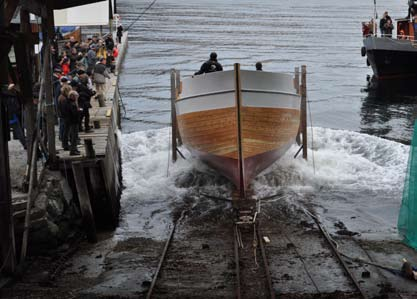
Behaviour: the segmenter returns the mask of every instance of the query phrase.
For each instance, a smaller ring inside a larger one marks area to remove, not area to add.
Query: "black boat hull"
[[[375,76],[379,79],[399,78],[406,77],[417,77],[417,47],[413,45],[413,42],[409,40],[400,40],[383,37],[375,37],[368,37],[364,40],[364,44],[366,51],[367,59],[373,70]]]
[[[417,77],[417,52],[408,52],[385,50],[371,50],[367,52],[367,58],[373,70],[375,76],[379,78],[379,79],[388,78],[413,77]]]

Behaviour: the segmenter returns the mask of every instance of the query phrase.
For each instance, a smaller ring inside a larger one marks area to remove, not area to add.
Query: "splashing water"
[[[355,212],[343,210],[355,207],[367,213],[379,207],[391,207],[389,217],[379,215],[385,224],[381,226],[381,220],[374,223],[382,230],[389,231],[395,224],[400,201],[408,154],[408,147],[399,143],[368,135],[349,131],[320,128],[314,128],[314,144],[309,146],[309,158],[307,162],[300,157],[292,158],[297,149],[295,145],[279,160],[257,177],[252,184],[256,197],[261,198],[282,192],[284,196],[294,194],[286,200],[305,202],[307,197],[325,210],[334,212],[332,217],[349,218]],[[122,222],[118,231],[118,235],[137,233],[143,230],[148,234],[162,238],[171,222],[172,209],[182,204],[184,198],[192,196],[197,197],[201,190],[217,196],[229,197],[232,186],[227,180],[187,153],[187,160],[179,159],[174,165],[170,160],[170,128],[143,131],[123,135],[123,169],[125,189],[122,198]],[[313,153],[315,162],[315,172],[313,168]],[[215,206],[216,202],[210,204]]]

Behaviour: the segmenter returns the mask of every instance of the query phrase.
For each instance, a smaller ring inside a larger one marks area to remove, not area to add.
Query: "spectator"
[[[115,60],[118,56],[119,54],[119,52],[118,47],[116,47],[118,46],[114,47],[113,52],[113,56]]]
[[[51,46],[51,60],[52,66],[54,66],[58,64],[59,62],[59,56],[57,52],[55,47],[53,46]]]
[[[78,138],[79,114],[79,110],[77,102],[79,96],[77,92],[73,90],[69,92],[68,97],[63,103],[61,109],[62,116],[64,120],[63,148],[66,148],[70,150],[70,155],[79,155],[80,153],[77,148]]]
[[[19,99],[19,91],[13,83],[8,86],[7,92],[5,92],[6,97],[7,109],[9,120],[9,124],[13,131],[13,135],[14,139],[18,139],[24,148],[27,149],[25,136],[24,131],[22,127],[21,120],[21,103]]]
[[[78,70],[83,69],[84,71],[88,69],[88,61],[86,55],[85,55],[81,52],[79,52],[77,58],[76,67]]]
[[[53,77],[52,81],[53,87],[53,95],[55,102],[56,107],[58,103],[58,98],[61,92],[61,82],[60,82],[62,70],[60,67],[61,66],[55,66],[53,70]]]
[[[80,118],[79,130],[82,131],[83,129],[82,123],[84,119],[84,130],[86,133],[91,132],[90,119],[89,109],[92,108],[90,101],[92,96],[96,95],[93,91],[88,88],[86,80],[81,80],[81,78],[77,86],[77,90],[79,94],[79,99],[78,101],[80,109],[81,109]],[[80,71],[79,74],[83,76],[84,71]]]
[[[65,77],[70,71],[70,62],[67,56],[64,56],[61,61],[60,64],[62,69],[62,73]]]
[[[88,65],[87,72],[92,72],[97,61],[96,51],[96,47],[95,45],[91,45],[90,49],[87,54],[87,61]]]
[[[118,39],[118,43],[121,44],[122,40],[123,32],[123,28],[121,24],[117,27],[117,32],[116,34]]]
[[[78,41],[76,41],[74,36],[70,36],[70,41],[69,41],[71,49],[72,48],[76,47],[76,46],[78,43]]]
[[[107,50],[105,45],[104,44],[102,39],[101,38],[98,42],[96,55],[97,55],[98,58],[103,58],[107,59]]]
[[[65,42],[62,50],[63,52],[70,53],[71,47],[69,40],[68,42]]]
[[[100,62],[96,64],[94,68],[93,81],[95,84],[96,89],[97,93],[100,97],[103,97],[104,95],[106,83],[106,78],[110,79],[110,76],[107,70],[106,65],[106,59],[104,58],[100,58]]]
[[[111,51],[112,52],[115,45],[114,42],[113,38],[111,34],[110,34],[106,37],[105,42],[107,51]]]
[[[58,98],[57,110],[58,114],[59,122],[59,139],[62,143],[62,146],[64,150],[69,150],[68,143],[69,142],[64,142],[65,121],[63,116],[66,112],[63,112],[63,107],[64,108],[68,99],[68,95],[72,90],[71,86],[67,85],[66,85],[61,88],[61,92]]]
[[[71,48],[71,51],[69,56],[70,64],[70,71],[74,70],[75,68],[78,57],[78,53],[76,48]]]
[[[95,35],[93,35],[90,45],[90,46],[93,45],[97,47],[98,41],[98,37]]]

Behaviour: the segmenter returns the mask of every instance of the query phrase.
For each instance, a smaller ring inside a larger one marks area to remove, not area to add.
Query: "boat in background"
[[[417,77],[417,26],[415,18],[417,17],[417,1],[409,1],[409,13],[406,19],[396,19],[396,34],[392,37],[382,36],[378,37],[377,34],[378,29],[377,24],[373,21],[367,24],[363,23],[363,32],[364,38],[361,52],[362,56],[367,56],[367,64],[371,66],[375,77],[379,79],[388,79],[409,77]],[[375,17],[376,20],[376,12]]]
[[[235,70],[209,73],[195,76],[182,80],[179,94],[175,102],[178,127],[183,143],[193,154],[229,179],[237,188],[243,198],[252,179],[282,156],[295,141],[300,127],[300,114],[301,96],[297,91],[294,78],[289,74],[257,71],[240,70],[239,64],[235,64]]]

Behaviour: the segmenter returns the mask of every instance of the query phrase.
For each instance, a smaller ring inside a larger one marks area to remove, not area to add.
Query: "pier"
[[[122,183],[120,141],[121,119],[120,94],[118,88],[119,72],[128,44],[127,32],[123,33],[122,40],[118,47],[119,54],[114,63],[115,67],[104,87],[104,99],[91,98],[90,123],[95,125],[90,133],[79,132],[80,144],[78,148],[80,155],[70,156],[68,151],[64,151],[58,138],[59,134],[53,102],[51,54],[49,48],[55,33],[53,9],[64,9],[99,2],[95,0],[87,1],[46,1],[7,1],[0,10],[0,33],[10,37],[0,47],[2,92],[1,96],[0,149],[0,196],[0,287],[9,281],[6,277],[24,269],[24,263],[30,247],[34,226],[38,230],[45,230],[50,224],[48,209],[53,199],[48,192],[55,192],[59,189],[49,189],[50,182],[57,181],[65,184],[64,191],[72,194],[71,204],[75,203],[80,207],[83,229],[90,242],[97,242],[96,226],[114,229],[118,224]],[[4,93],[10,84],[10,80],[19,87],[24,101],[22,105],[25,111],[25,121],[27,137],[27,155],[17,155],[27,157],[27,167],[22,191],[12,192],[10,180],[10,169],[18,166],[9,164],[9,154],[8,141],[10,137],[7,110],[7,97]],[[31,63],[35,58],[33,47],[38,30],[43,35],[43,51],[36,55],[43,63],[36,66]],[[37,70],[41,75],[39,98],[35,108],[32,74]],[[33,27],[28,14],[33,14],[42,20],[41,25]],[[8,55],[14,45],[13,56],[16,60],[16,74],[13,70]],[[19,4],[20,21],[18,25],[11,23]],[[41,155],[46,157],[45,164],[39,163]],[[76,218],[69,221],[77,222]],[[40,125],[43,119],[45,124]]]

